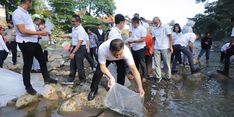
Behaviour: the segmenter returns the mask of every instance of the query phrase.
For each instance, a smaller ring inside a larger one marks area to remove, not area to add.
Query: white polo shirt
[[[172,34],[172,38],[173,42],[172,40],[173,44],[174,45],[176,44],[174,44],[176,40],[180,39],[182,35],[182,33],[178,33],[174,32]]]
[[[157,26],[152,27],[152,37],[155,37],[155,40],[154,49],[166,49],[170,48],[170,43],[168,35],[171,34],[172,34],[172,32],[169,26],[167,25],[162,25],[159,27],[155,27]]]
[[[0,34],[0,50],[5,50],[6,52],[10,52],[9,51],[4,41],[2,36]]]
[[[233,37],[234,35],[234,26],[232,29],[231,37]]]
[[[19,32],[18,27],[17,29],[16,25],[23,24],[25,25],[25,29],[27,30],[36,31],[34,24],[31,17],[28,12],[28,11],[19,6],[18,7],[15,11],[14,11],[12,15],[14,27],[16,34],[16,42],[21,43],[26,42],[30,42],[37,43],[38,41],[38,36],[36,35],[25,35]]]
[[[187,34],[183,34],[180,39],[176,40],[174,43],[174,45],[180,45],[185,47],[188,46],[189,42],[194,43],[194,42],[196,39],[197,38],[195,33],[185,33]]]
[[[82,26],[82,25],[77,26],[79,27],[73,27],[72,29],[72,33],[69,34],[69,35],[72,39],[72,46],[77,46],[77,44],[79,40],[83,40],[82,45],[86,45],[86,41],[89,40],[88,37],[87,33],[86,32]]]
[[[140,25],[136,28],[132,28],[131,31],[132,33],[130,38],[133,40],[131,41],[138,40],[143,37],[144,39],[146,37],[147,33],[147,32],[146,28],[141,25]],[[134,51],[140,50],[141,49],[145,47],[146,45],[145,40],[144,42],[138,43],[132,43],[132,45],[131,46]]]
[[[226,51],[229,47],[230,43],[229,42],[225,44],[221,47],[221,52],[222,52]]]
[[[128,65],[132,65],[135,64],[131,53],[129,49],[125,44],[124,46],[123,55],[121,57],[117,58],[113,56],[109,48],[110,44],[112,40],[108,40],[106,41],[99,46],[98,53],[98,60],[100,64],[105,64],[107,60],[112,61],[120,60],[124,59],[128,64]]]
[[[110,31],[108,36],[108,40],[118,39],[122,39],[122,32],[116,27],[111,28],[111,31]]]

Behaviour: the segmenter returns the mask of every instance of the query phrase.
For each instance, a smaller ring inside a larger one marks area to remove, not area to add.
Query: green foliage
[[[221,39],[226,36],[229,36],[230,34],[230,26],[231,28],[230,18],[234,16],[234,4],[233,0],[220,0],[210,3],[206,3],[205,8],[205,15],[199,14],[198,14],[194,17],[198,19],[195,25],[195,31],[197,32],[204,33],[208,31],[209,32],[213,33],[214,37],[217,39]],[[198,0],[196,1],[200,1],[202,0]]]
[[[109,15],[107,16],[112,15],[113,15],[113,12],[116,8],[114,1],[115,0],[80,0],[77,2],[79,2],[78,6],[80,10],[84,9],[88,9],[88,14],[94,14],[96,16]]]

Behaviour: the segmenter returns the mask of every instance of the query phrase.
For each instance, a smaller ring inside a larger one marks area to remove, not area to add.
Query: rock
[[[81,107],[77,105],[77,101],[72,98],[73,99],[68,100],[63,103],[59,109],[59,112],[70,112],[81,111]]]
[[[59,53],[55,54],[51,55],[53,56],[49,56],[48,60],[49,62],[53,61],[57,59],[62,59],[62,58],[61,54],[57,54]]]
[[[73,94],[72,95],[73,89],[69,86],[65,86],[67,87],[63,87],[60,91],[61,97],[62,99],[66,99],[71,98]]]
[[[59,89],[55,86],[49,85],[45,85],[45,88],[43,92],[42,93],[42,94],[45,99],[52,100],[58,100],[57,89]]]
[[[60,58],[61,59],[57,59],[53,61],[50,63],[49,62],[49,67],[53,68],[54,69],[55,69],[61,66],[64,62],[64,60]]]
[[[185,78],[191,81],[203,81],[205,79],[205,75],[201,73],[194,73],[196,74],[186,75],[185,74]]]
[[[103,88],[99,88],[99,90],[96,96],[93,101],[88,101],[87,98],[89,92],[85,91],[87,92],[82,92],[79,94],[74,96],[70,99],[64,102],[59,109],[60,112],[76,112],[81,110],[83,106],[84,107],[87,107],[101,109],[105,108],[104,103],[104,99],[106,95],[107,91]]]
[[[179,75],[180,74],[175,74],[174,76],[173,74],[171,78],[175,81],[179,81],[183,79],[183,76]]]
[[[16,104],[16,108],[22,108],[30,105],[31,104],[38,102],[38,95],[34,95],[26,94],[17,99]]]

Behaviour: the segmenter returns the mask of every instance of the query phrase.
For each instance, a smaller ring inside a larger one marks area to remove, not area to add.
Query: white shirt
[[[17,29],[16,25],[23,24],[25,25],[25,29],[27,30],[36,31],[34,24],[31,17],[28,12],[29,11],[27,11],[19,6],[18,7],[18,8],[14,11],[12,16],[13,20],[14,27],[16,34],[16,42],[21,43],[26,42],[30,42],[37,43],[38,41],[38,36],[36,35],[25,35],[19,32],[18,27]]]
[[[108,40],[118,39],[122,39],[122,34],[121,36],[122,32],[116,27],[113,27],[109,33]]]
[[[147,30],[149,28],[149,24],[146,22],[142,21],[142,26],[146,28]]]
[[[232,29],[231,37],[233,37],[234,35],[234,26]]]
[[[152,29],[152,37],[155,37],[155,40],[154,49],[166,49],[170,48],[170,43],[169,36],[167,35],[172,34],[172,32],[168,25],[162,25],[159,27],[154,26]]]
[[[136,28],[132,28],[131,31],[132,32],[131,37],[130,37],[132,41],[137,40],[138,40],[143,37],[144,39],[146,37],[147,33],[147,32],[146,28],[141,25],[140,25]],[[138,43],[132,43],[132,45],[131,46],[134,51],[140,50],[141,49],[145,47],[146,45],[145,40],[144,42]]]
[[[86,41],[90,40],[88,38],[88,36],[84,29],[80,24],[78,27],[73,27],[72,29],[72,33],[69,34],[69,35],[72,39],[72,46],[77,46],[79,40],[83,40],[82,45],[86,45]]]
[[[172,41],[174,46],[174,42],[179,39],[181,38],[182,34],[183,33],[179,33],[173,32],[172,35]]]
[[[113,56],[109,48],[110,44],[112,40],[108,40],[106,41],[99,46],[98,53],[98,60],[100,64],[105,64],[106,62],[106,60],[113,61],[117,60],[121,60],[124,59],[128,64],[129,65],[133,65],[134,63],[135,65],[134,60],[131,53],[129,49],[125,44],[124,46],[123,55],[121,57],[117,58]]]
[[[0,50],[5,50],[6,52],[10,52],[9,51],[1,35],[0,36]]]
[[[100,35],[102,35],[103,31],[102,29],[98,29]]]
[[[174,43],[174,45],[180,45],[185,47],[188,46],[189,42],[194,43],[194,42],[196,39],[197,38],[195,33],[185,33],[187,34],[183,34],[180,39],[176,40]]]
[[[221,52],[222,52],[226,51],[229,47],[230,43],[229,42],[225,44],[221,47]]]

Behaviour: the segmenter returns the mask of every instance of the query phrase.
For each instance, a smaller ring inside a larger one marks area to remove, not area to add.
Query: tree
[[[87,12],[87,13],[91,15],[92,14],[96,16],[108,15],[107,16],[113,15],[114,11],[116,8],[114,1],[115,0],[81,0],[77,1],[80,3],[78,5],[80,10],[83,9],[88,9]]]
[[[207,31],[212,32],[215,36],[215,37],[220,39],[224,37],[225,36],[229,36],[230,30],[230,18],[234,16],[234,4],[233,0],[220,0],[210,3],[206,3],[205,8],[205,15],[203,15],[199,14],[194,17],[198,19],[196,24],[195,25],[195,31],[197,32],[201,32],[203,33]],[[195,0],[198,2],[205,2],[205,0]]]

